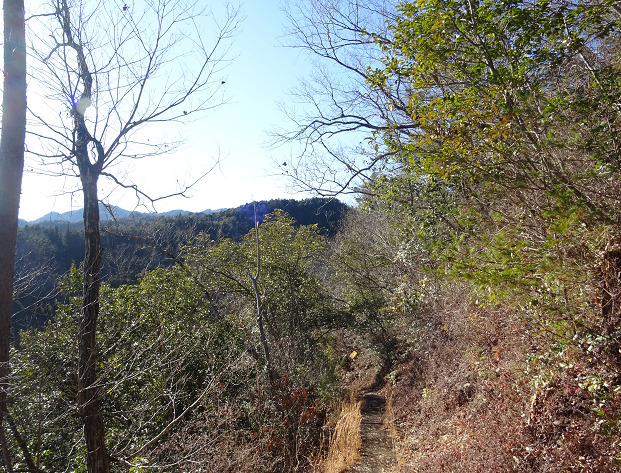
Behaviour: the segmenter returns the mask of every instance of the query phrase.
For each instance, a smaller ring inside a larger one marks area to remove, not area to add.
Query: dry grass
[[[503,306],[481,307],[471,303],[467,291],[451,288],[450,292],[439,295],[421,315],[429,320],[424,338],[407,362],[399,366],[391,398],[399,438],[397,445],[401,473],[472,472],[583,472],[587,473],[621,471],[613,459],[618,456],[621,443],[615,421],[607,434],[599,424],[607,426],[593,411],[594,394],[580,386],[588,371],[598,372],[573,349],[555,355],[546,344],[545,334],[534,333],[516,311]],[[618,419],[620,401],[612,389],[605,393],[607,419]],[[551,358],[547,363],[529,361],[528,354]],[[574,368],[562,368],[561,362]]]
[[[521,362],[523,341],[514,331],[513,316],[499,307],[489,311],[471,304],[468,292],[458,286],[431,301],[422,315],[428,321],[423,327],[423,339],[408,363],[398,367],[398,383],[393,389],[392,404],[400,437],[397,446],[400,471],[404,473],[425,472],[438,472],[513,471],[515,444],[523,443],[519,432],[523,410],[522,400],[528,396],[521,381],[513,377],[515,364]],[[412,330],[421,330],[412,326]]]
[[[341,473],[358,461],[360,457],[359,453],[361,445],[360,424],[361,426],[361,414],[360,410],[361,402],[352,399],[344,404],[338,416],[334,427],[330,436],[327,456],[323,462],[321,462],[319,471],[322,473]]]

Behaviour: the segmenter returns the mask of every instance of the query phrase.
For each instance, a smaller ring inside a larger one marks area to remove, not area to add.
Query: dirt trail
[[[362,446],[360,451],[361,461],[346,471],[353,473],[388,473],[394,470],[396,463],[396,459],[391,438],[387,430],[384,426],[384,418],[386,401],[384,397],[376,393],[371,392],[363,395],[362,400],[361,412],[362,416],[361,427]]]

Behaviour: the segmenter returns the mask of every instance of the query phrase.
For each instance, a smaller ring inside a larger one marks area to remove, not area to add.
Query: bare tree
[[[2,125],[0,149],[0,438],[5,467],[9,473],[12,469],[4,433],[3,416],[6,409],[7,392],[9,377],[9,359],[11,308],[13,292],[13,275],[15,264],[15,251],[22,177],[24,165],[24,151],[26,116],[26,61],[24,0],[4,0],[4,79]]]
[[[405,84],[396,83],[391,89],[378,89],[370,86],[371,68],[381,60],[381,43],[389,41],[390,33],[387,27],[387,20],[394,18],[396,2],[392,0],[373,0],[369,1],[351,0],[316,0],[301,2],[292,0],[285,6],[290,26],[285,42],[309,55],[314,64],[315,75],[301,83],[292,94],[292,101],[284,109],[292,123],[290,128],[273,132],[274,144],[294,144],[291,161],[281,165],[282,171],[290,175],[298,186],[325,196],[361,191],[360,185],[368,180],[390,151],[378,153],[368,146],[367,139],[376,133],[387,131],[386,123],[404,123],[396,128],[395,132],[405,132],[416,125],[410,121],[395,119],[407,113],[407,92]]]
[[[182,0],[93,2],[86,0],[53,0],[47,11],[35,12],[31,20],[39,25],[32,31],[47,31],[32,38],[32,48],[39,61],[33,69],[33,77],[48,109],[29,109],[33,120],[32,134],[39,138],[40,147],[31,149],[33,154],[57,165],[57,172],[78,177],[84,200],[84,223],[86,250],[83,266],[83,299],[78,331],[78,409],[84,425],[88,472],[108,472],[110,468],[102,416],[100,411],[96,369],[97,362],[96,333],[99,304],[102,247],[100,239],[99,182],[101,177],[107,178],[117,185],[133,190],[139,198],[154,201],[133,182],[115,172],[114,166],[124,159],[138,159],[165,153],[180,143],[174,140],[150,139],[144,128],[186,120],[192,115],[219,105],[223,101],[216,96],[223,82],[219,75],[226,63],[229,41],[235,33],[239,20],[238,10],[227,7],[222,22],[218,22],[215,15],[194,2]],[[205,22],[210,18],[216,23],[213,30],[207,32]],[[181,188],[174,194],[183,194],[187,188]]]
[[[264,327],[263,309],[261,299],[261,295],[259,290],[258,283],[261,271],[261,257],[260,246],[259,225],[255,204],[254,213],[255,222],[254,229],[256,241],[256,271],[254,275],[249,276],[251,281],[256,304],[256,322],[259,333],[259,338],[263,348],[272,396],[274,395],[278,376],[275,370],[270,353],[269,344],[266,337]]]

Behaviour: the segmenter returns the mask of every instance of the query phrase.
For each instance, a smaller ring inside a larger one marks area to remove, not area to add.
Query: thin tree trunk
[[[10,372],[9,363],[11,307],[13,295],[13,284],[19,204],[24,163],[24,151],[26,112],[26,65],[24,4],[23,0],[4,0],[4,82],[2,127],[0,149],[0,439],[5,467],[8,472],[13,471],[4,434],[3,415],[6,409],[7,392]]]
[[[82,310],[78,330],[78,407],[82,419],[87,450],[87,467],[89,473],[106,473],[110,472],[109,459],[105,442],[105,433],[102,414],[100,408],[96,368],[97,360],[96,333],[99,310],[100,277],[101,269],[101,248],[99,224],[99,211],[97,191],[97,177],[89,172],[81,172],[84,197],[84,224],[86,249],[83,267],[83,297]],[[84,163],[85,167],[91,167],[90,163]]]
[[[28,445],[24,439],[21,435],[17,426],[14,420],[8,411],[6,411],[5,414],[6,419],[8,422],[14,438],[22,452],[28,471],[32,473],[39,473],[40,471],[36,465],[29,450]]]
[[[270,390],[273,397],[275,393],[278,377],[273,365],[267,340],[265,334],[263,322],[263,312],[260,295],[257,283],[260,275],[261,267],[260,241],[259,236],[259,226],[255,207],[255,227],[256,249],[256,255],[257,261],[256,272],[254,276],[250,275],[256,302],[256,320],[261,344],[263,348],[270,385]]]

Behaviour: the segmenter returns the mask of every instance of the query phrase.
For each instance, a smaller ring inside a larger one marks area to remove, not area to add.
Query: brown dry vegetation
[[[471,301],[467,289],[453,287],[448,288],[426,304],[422,314],[432,331],[418,350],[409,353],[406,360],[396,371],[392,402],[394,407],[396,427],[399,433],[398,449],[400,472],[518,472],[608,472],[619,471],[619,431],[600,421],[605,415],[596,408],[598,396],[586,381],[589,376],[589,363],[584,355],[573,349],[554,355],[545,336],[528,327],[520,317],[520,312],[500,305],[480,307]],[[605,418],[619,420],[619,394],[610,391],[607,395]]]
[[[333,421],[333,426],[327,426],[331,431],[329,436],[327,454],[324,459],[319,462],[316,471],[323,473],[341,473],[358,461],[360,457],[359,452],[361,445],[360,425],[361,423],[361,414],[360,410],[361,402],[352,398],[343,404],[338,414]]]

